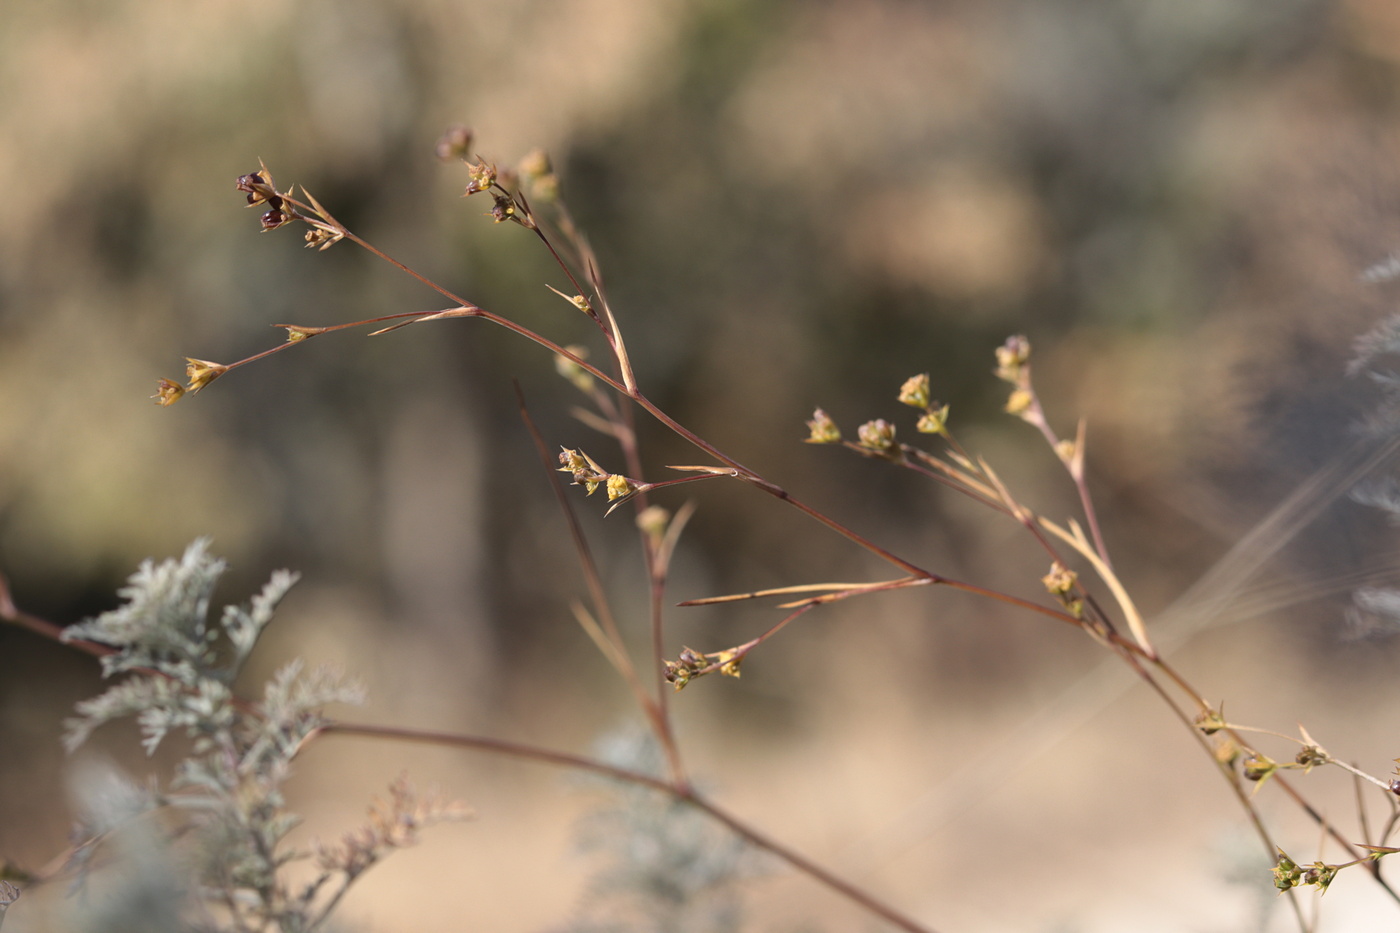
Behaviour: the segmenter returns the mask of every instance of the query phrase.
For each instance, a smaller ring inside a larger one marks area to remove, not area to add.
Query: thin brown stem
[[[1189,731],[1193,738],[1215,765],[1217,770],[1235,795],[1266,851],[1269,862],[1273,863],[1279,851],[1250,796],[1243,788],[1232,768],[1218,758],[1201,730],[1143,664],[1140,656],[1119,650],[1120,656],[1149,688],[1161,699],[1175,717]],[[1287,891],[1290,905],[1301,930],[1307,931],[1309,927],[1293,888]],[[1148,660],[1160,669],[1164,667],[1160,660]]]
[[[1272,780],[1299,808],[1347,852],[1355,857],[1363,854],[1347,839],[1315,808],[1293,786],[1282,774],[1274,773]],[[1160,657],[1147,659],[1159,672],[1169,678],[1178,689],[1202,709],[1208,708],[1209,704],[1200,692],[1193,687],[1182,674]],[[1372,861],[1367,866],[1374,879],[1394,901],[1400,904],[1400,893],[1393,889],[1382,877],[1379,863]],[[1188,721],[1188,726],[1193,734],[1214,759],[1214,754],[1194,721]],[[1249,743],[1233,728],[1226,728],[1226,732],[1240,747],[1249,748]],[[1248,808],[1253,815],[1252,802]],[[1376,781],[1367,774],[1369,780]]]
[[[312,735],[347,735],[476,750],[598,774],[628,783],[652,788],[667,793],[674,793],[673,785],[663,779],[603,762],[593,758],[522,743],[488,737],[409,728],[337,721],[328,721]]]
[[[770,852],[803,873],[850,900],[872,914],[909,933],[934,933],[932,928],[922,924],[871,896],[868,892],[830,872],[786,846],[759,832],[732,815],[693,793],[682,798],[707,814],[756,846]]]
[[[1082,425],[1076,442],[1079,446],[1072,462],[1065,464],[1077,491],[1094,546],[1096,552],[1105,565],[1111,568],[1112,564],[1098,521],[1097,514],[1083,469],[1083,432]],[[1031,384],[1029,363],[1023,365],[1022,387],[1029,393],[1030,405],[1023,418],[1039,430],[1055,454],[1060,456],[1060,441],[1048,421],[1038,395]]]
[[[614,616],[591,549],[574,512],[571,501],[552,466],[549,449],[529,412],[520,386],[516,384],[515,389],[520,417],[535,447],[569,532],[593,607],[609,640],[615,645],[623,658],[627,658],[624,642]],[[650,707],[633,666],[628,664],[623,674],[645,711]]]
[[[609,378],[541,335],[496,315],[481,311],[479,315],[570,359],[636,403],[669,429],[720,462],[735,470],[735,475],[776,498],[780,499],[876,556],[914,576],[1044,614],[1083,627],[1087,624],[1074,616],[970,584],[953,581],[920,568],[792,496],[787,491],[750,470],[672,418],[644,396],[636,384],[612,327],[599,323],[609,340],[620,368],[621,383]],[[1179,674],[1155,657],[1145,643],[1140,647],[1123,640],[1110,629],[1100,634],[1153,689],[1210,754],[1210,748],[1190,719],[1140,661],[1144,657],[1193,698],[1200,699]],[[1070,473],[1075,483],[1097,555],[1111,571],[1111,565],[1082,469],[1071,466]],[[463,306],[468,303],[378,250],[342,227],[346,237]],[[653,651],[659,654],[661,643],[660,595],[663,585],[649,555],[652,584]],[[1038,398],[1031,391],[1031,407],[1026,420],[1036,426],[1058,453],[1059,442],[1045,417]],[[1226,776],[1272,854],[1274,847],[1256,811],[1231,772]],[[1045,548],[1054,554],[1054,548],[1035,525],[1034,520],[1009,501],[1008,506]],[[538,226],[530,225],[579,292],[583,291],[570,269]],[[760,642],[816,603],[811,604],[790,615],[753,644]],[[1301,925],[1307,928],[1295,899],[1290,898]],[[665,785],[670,792],[687,797],[677,786]],[[662,692],[657,692],[658,709],[666,702]],[[340,225],[321,212],[328,222]]]
[[[339,229],[345,237],[473,312],[472,316],[483,318],[569,359],[594,376],[633,401],[673,432],[722,463],[735,469],[739,477],[764,492],[790,505],[871,553],[911,574],[927,578],[949,586],[1077,623],[1072,616],[986,588],[956,582],[923,569],[896,555],[816,509],[795,498],[784,489],[727,455],[673,418],[646,397],[641,391],[618,382],[557,343],[530,329],[470,303],[389,256],[345,228],[322,210],[320,215]]]
[[[18,609],[12,599],[8,584],[4,576],[0,574],[0,620],[35,633],[51,641],[69,645],[76,650],[96,658],[102,658],[116,653],[117,649],[95,642],[78,639],[69,640],[65,642],[62,636],[64,627]]]
[[[778,622],[752,640],[736,647],[721,661],[717,661],[696,671],[693,677],[707,674],[734,664],[742,659],[756,647],[771,638],[797,618],[816,608],[821,603],[809,602],[785,616]]]
[[[1365,853],[1359,851],[1324,815],[1311,805],[1283,775],[1275,774],[1272,781],[1312,820],[1347,852],[1362,861]],[[1365,864],[1373,879],[1395,902],[1400,903],[1400,894],[1381,875],[1380,863],[1374,860],[1365,860]]]
[[[662,662],[665,650],[664,635],[664,598],[667,576],[665,569],[660,567],[654,550],[648,542],[643,546],[649,577],[649,594],[648,607],[650,623],[650,645],[654,678],[653,687],[655,694],[654,703],[658,711],[658,738],[667,751],[673,781],[678,786],[689,786],[682,764],[670,716],[670,700]]]
[[[480,736],[334,721],[322,725],[316,734],[354,736],[476,750],[596,774],[630,784],[655,790],[695,807],[757,847],[768,851],[812,879],[907,933],[936,933],[931,928],[921,924],[882,902],[863,889],[843,879],[790,848],[770,838],[708,800],[688,785],[677,784],[640,772],[620,767],[592,758],[521,743]]]

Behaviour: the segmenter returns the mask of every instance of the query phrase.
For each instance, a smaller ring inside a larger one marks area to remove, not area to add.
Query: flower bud
[[[903,383],[897,401],[915,408],[926,409],[931,405],[930,390],[930,377],[928,373],[924,373],[909,378]]]
[[[610,474],[606,481],[606,485],[609,501],[621,499],[634,494],[638,489],[637,484],[627,477],[619,474]]]
[[[1226,723],[1221,713],[1215,709],[1205,708],[1193,720],[1194,725],[1206,735],[1211,735],[1225,728]]]
[[[916,428],[920,433],[943,435],[947,434],[947,421],[950,410],[948,404],[940,407],[930,407],[917,423]]]
[[[1062,597],[1072,592],[1077,584],[1077,574],[1057,561],[1053,564],[1049,573],[1041,579],[1049,593],[1058,597]]]
[[[1273,870],[1274,882],[1275,887],[1282,891],[1288,890],[1298,885],[1301,881],[1302,871],[1283,851],[1279,849],[1279,857]]]
[[[860,446],[872,451],[888,454],[897,449],[895,440],[896,430],[894,425],[882,419],[877,419],[862,424],[858,429],[858,436]]]
[[[150,398],[156,399],[159,405],[168,406],[179,400],[186,393],[184,387],[170,380],[162,378],[158,382],[158,392]]]
[[[542,148],[536,148],[529,152],[520,162],[517,169],[520,176],[533,181],[553,173],[553,168],[548,155]]]
[[[248,206],[276,201],[270,206],[280,206],[280,201],[271,174],[266,170],[265,166],[261,166],[259,171],[239,176],[236,180],[235,189],[246,193]]]
[[[289,214],[280,207],[277,207],[264,213],[260,218],[260,223],[264,232],[270,231],[278,228],[288,223],[291,219]]]
[[[559,472],[571,473],[575,484],[584,486],[587,494],[591,495],[608,478],[608,474],[604,471],[582,451],[566,448],[562,448],[558,458],[561,465]]]
[[[496,193],[494,197],[494,204],[489,214],[495,223],[500,223],[512,220],[517,220],[516,213],[516,206],[512,198]]]
[[[488,190],[496,183],[497,171],[495,166],[483,161],[474,165],[469,163],[470,175],[470,182],[466,188],[463,196],[469,196],[478,192]]]
[[[229,366],[208,361],[187,358],[187,367],[188,391],[197,392],[223,374],[228,371]]]
[[[1029,358],[1031,348],[1029,342],[1024,336],[1016,335],[1011,337],[1000,347],[996,351],[997,368],[994,373],[1000,378],[1014,384],[1020,381],[1023,369]]]
[[[1256,753],[1246,758],[1242,764],[1243,775],[1245,779],[1254,782],[1262,781],[1277,770],[1277,764],[1266,756]]]
[[[448,129],[436,144],[435,153],[439,160],[446,162],[458,159],[464,160],[469,156],[473,135],[472,129],[462,125],[455,125]]]
[[[1005,406],[1005,411],[1010,414],[1022,416],[1030,409],[1033,399],[1032,394],[1027,390],[1018,388],[1011,393]]]
[[[636,525],[648,538],[654,545],[659,545],[667,532],[671,516],[665,508],[657,505],[651,505],[638,514],[636,521]]]
[[[819,408],[814,411],[812,419],[806,422],[810,432],[806,442],[816,444],[830,444],[839,443],[842,438],[841,430],[825,411]]]
[[[594,387],[594,377],[574,360],[562,355],[555,354],[555,371],[581,391],[585,393],[591,392]],[[588,351],[586,347],[571,345],[564,348],[581,359],[587,359]]]

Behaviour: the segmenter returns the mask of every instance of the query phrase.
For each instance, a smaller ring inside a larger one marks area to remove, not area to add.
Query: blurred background
[[[371,701],[350,718],[488,734],[584,752],[636,722],[625,692],[570,616],[584,583],[512,394],[517,379],[547,440],[619,463],[607,442],[569,416],[579,399],[539,348],[476,321],[326,337],[234,372],[169,409],[150,401],[158,377],[180,378],[186,356],[229,363],[280,342],[274,323],[319,325],[444,306],[438,296],[348,243],[307,252],[296,229],[262,234],[233,182],[264,160],[282,186],[302,183],[348,227],[461,295],[563,342],[595,343],[585,320],[546,289],[568,285],[526,231],[485,218],[462,167],[433,158],[444,128],[471,125],[479,154],[505,167],[543,146],[595,248],[647,395],[720,448],[890,549],[937,572],[1041,600],[1045,560],[1013,525],[877,462],[801,443],[814,406],[846,428],[883,416],[912,436],[914,416],[894,399],[905,377],[927,371],[956,431],[1032,507],[1056,519],[1078,514],[1074,491],[1033,429],[1005,414],[991,354],[1010,333],[1029,335],[1038,386],[1062,437],[1087,418],[1089,476],[1117,568],[1149,617],[1162,614],[1304,480],[1346,456],[1383,399],[1374,381],[1346,375],[1355,340],[1393,312],[1400,285],[1373,274],[1400,246],[1400,8],[1387,0],[945,0],[520,0],[5,1],[0,28],[0,566],[21,608],[65,625],[104,610],[141,559],[176,555],[201,534],[232,564],[219,595],[239,603],[280,566],[303,573],[246,674],[249,691],[292,656],[341,665],[365,680]],[[926,590],[848,602],[805,618],[748,659],[743,680],[700,681],[675,699],[698,778],[737,813],[941,931],[1241,930],[1286,922],[1259,845],[1210,764],[1153,695],[1102,670],[1103,652],[1075,631],[956,594]],[[1395,562],[1392,527],[1330,474],[1307,495],[1317,520],[1253,540],[1202,596],[1233,595],[1226,606],[1179,610],[1173,660],[1236,721],[1289,732],[1300,720],[1327,749],[1385,777],[1396,755],[1395,644],[1345,624],[1352,585]],[[402,768],[476,807],[475,823],[440,828],[366,877],[342,908],[343,929],[565,931],[610,910],[595,884],[601,856],[579,849],[579,818],[599,806],[599,791],[532,764],[336,739],[310,749],[291,788],[309,836],[336,836]],[[102,689],[90,659],[10,627],[0,631],[0,857],[36,869],[64,851],[72,818],[58,734],[73,703]],[[799,582],[888,578],[888,569],[781,504],[736,485],[707,482],[659,498],[700,507],[677,557],[672,601]],[[878,929],[808,881],[771,866],[742,885],[749,930]],[[645,651],[645,591],[629,515],[579,503],[627,629]],[[752,637],[778,619],[771,606],[672,611],[667,649],[716,650]],[[1396,915],[1360,875],[1342,875],[1322,911],[1338,929]],[[1296,857],[1340,859],[1266,787],[1260,805]],[[19,932],[64,927],[57,885],[21,900],[6,919]],[[91,746],[138,777],[169,765],[140,756],[133,728],[111,726]],[[1349,784],[1320,774],[1303,781],[1332,818],[1355,825]],[[649,467],[700,459],[653,424],[641,433]]]

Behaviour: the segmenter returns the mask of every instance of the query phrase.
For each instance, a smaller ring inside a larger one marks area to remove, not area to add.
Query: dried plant
[[[1058,522],[1029,508],[990,463],[960,442],[949,407],[934,399],[934,377],[924,372],[903,380],[893,398],[914,411],[912,444],[892,414],[861,423],[851,437],[821,408],[807,421],[809,443],[837,447],[926,479],[985,508],[990,520],[1014,522],[1044,555],[1033,573],[1046,597],[1033,601],[936,572],[875,542],[800,499],[677,421],[643,392],[592,252],[568,211],[549,158],[537,152],[509,171],[473,155],[471,131],[457,127],[438,144],[438,155],[466,167],[465,195],[487,200],[493,222],[523,229],[550,254],[568,285],[556,293],[594,328],[607,353],[603,362],[452,292],[395,260],[342,224],[306,190],[281,189],[265,164],[235,182],[267,232],[300,224],[308,248],[357,244],[440,294],[449,306],[325,326],[280,323],[286,342],[231,364],[188,357],[185,384],[163,378],[154,397],[167,406],[246,365],[337,331],[366,326],[379,336],[410,326],[478,319],[506,329],[554,354],[558,370],[586,400],[579,418],[606,438],[611,454],[550,445],[540,436],[522,402],[521,411],[552,479],[588,585],[587,600],[573,607],[577,620],[632,693],[648,736],[622,754],[581,755],[490,737],[371,725],[325,718],[322,705],[358,700],[358,691],[326,673],[305,674],[297,661],[283,668],[256,703],[234,697],[229,684],[295,577],[279,573],[246,609],[228,608],[214,626],[207,619],[210,594],[222,568],[198,541],[179,562],[143,566],[124,593],[128,605],[68,630],[64,638],[101,654],[105,673],[127,679],[80,707],[68,730],[70,747],[115,716],[136,715],[149,750],[178,728],[193,741],[171,793],[152,794],[147,806],[184,806],[219,856],[203,861],[195,928],[311,930],[323,924],[351,881],[388,851],[412,843],[420,826],[465,815],[462,809],[396,784],[365,827],[313,852],[320,875],[298,890],[280,880],[286,861],[309,854],[284,850],[292,822],[280,789],[299,750],[331,735],[471,749],[569,768],[628,788],[585,823],[587,841],[606,855],[595,884],[597,915],[580,916],[576,930],[719,930],[739,924],[731,888],[752,853],[765,853],[901,930],[930,931],[928,926],[730,814],[694,785],[670,719],[673,693],[712,673],[739,678],[744,661],[800,617],[832,603],[903,589],[944,586],[1010,606],[1086,636],[1154,693],[1189,734],[1255,829],[1261,876],[1270,871],[1302,931],[1316,927],[1295,889],[1310,884],[1322,892],[1343,869],[1363,873],[1400,905],[1380,868],[1400,821],[1400,779],[1373,776],[1332,755],[1302,727],[1290,736],[1231,722],[1158,648],[1180,633],[1150,625],[1116,572],[1086,477],[1086,425],[1061,438],[1032,380],[1033,351],[1025,336],[1013,336],[995,350],[995,375],[1009,386],[1005,411],[1032,427],[1057,458],[1078,497],[1080,517]],[[660,489],[701,481],[731,481],[776,499],[894,568],[895,577],[857,582],[818,581],[687,601],[683,606],[775,599],[786,613],[765,631],[741,643],[696,649],[669,645],[664,605],[674,551],[694,509],[665,510],[651,500]],[[558,472],[589,494],[604,489],[609,511],[633,507],[648,585],[649,657],[640,663],[628,649],[623,632],[634,623],[615,614]],[[1325,767],[1342,769],[1370,787],[1389,813],[1382,825],[1338,826],[1300,792],[1301,777]],[[1298,807],[1341,858],[1299,862],[1279,847],[1257,799],[1267,788]],[[704,462],[657,467],[648,462],[632,424],[640,412],[690,444]],[[1356,367],[1392,393],[1400,381],[1373,366],[1379,356],[1396,351],[1399,328],[1392,321],[1359,344]],[[1348,489],[1396,450],[1395,431],[1386,430],[1367,440],[1333,487]],[[1400,613],[1393,590],[1358,590],[1356,611],[1390,628]],[[1394,481],[1380,481],[1355,493],[1359,499],[1396,513]],[[1301,499],[1282,508],[1274,527],[1296,524],[1311,504]],[[51,631],[11,606],[0,606],[7,620]],[[1256,736],[1283,743],[1288,754],[1269,755]]]

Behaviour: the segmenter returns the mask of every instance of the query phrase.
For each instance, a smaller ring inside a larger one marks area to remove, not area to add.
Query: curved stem
[[[1275,773],[1271,779],[1308,817],[1347,852],[1361,860],[1362,853],[1322,814],[1280,773]],[[1172,681],[1179,690],[1203,709],[1210,706],[1201,693],[1197,690],[1174,668],[1160,657],[1148,657],[1147,661]],[[1395,902],[1400,903],[1400,894],[1382,878],[1379,861],[1366,861],[1366,866],[1375,881]],[[1195,723],[1178,713],[1212,759],[1214,755]],[[1236,729],[1230,727],[1225,730],[1241,748],[1250,747]],[[1245,797],[1240,798],[1253,820],[1257,821],[1252,803]],[[1231,772],[1227,771],[1238,796],[1244,794]],[[1363,774],[1368,780],[1381,784],[1377,779]],[[1346,770],[1361,774],[1353,768],[1344,766]],[[1134,662],[1133,666],[1136,671],[1140,666]],[[1342,764],[1334,759],[1333,763]]]
[[[1207,756],[1214,762],[1218,771],[1231,789],[1265,848],[1271,864],[1279,851],[1252,800],[1242,787],[1233,770],[1217,758],[1205,737],[1172,697],[1144,666],[1137,655],[1121,651],[1119,653],[1132,669],[1159,697],[1174,715],[1188,730]],[[1301,930],[1307,931],[1309,926],[1296,897],[1295,890],[1290,888],[1287,892],[1290,905]],[[1164,668],[1160,660],[1149,658],[1149,662]]]
[[[720,462],[738,471],[739,477],[764,492],[790,505],[876,556],[908,573],[959,589],[1079,624],[1072,616],[1007,594],[947,579],[924,569],[896,555],[816,509],[795,498],[785,490],[726,454],[672,417],[645,396],[640,389],[619,382],[543,335],[501,316],[480,308],[413,270],[345,228],[322,209],[318,213],[353,242],[472,312],[470,316],[481,317],[572,361],[609,386],[634,402],[671,431]],[[629,379],[624,366],[624,381]],[[288,198],[293,203],[309,208]]]
[[[843,879],[790,848],[770,838],[708,800],[688,785],[677,784],[640,772],[616,766],[588,757],[520,743],[479,736],[333,721],[323,725],[311,735],[341,735],[420,743],[482,751],[593,773],[634,785],[650,788],[693,806],[757,847],[766,850],[819,883],[908,933],[936,933],[933,929],[919,923],[879,900],[860,887]]]

